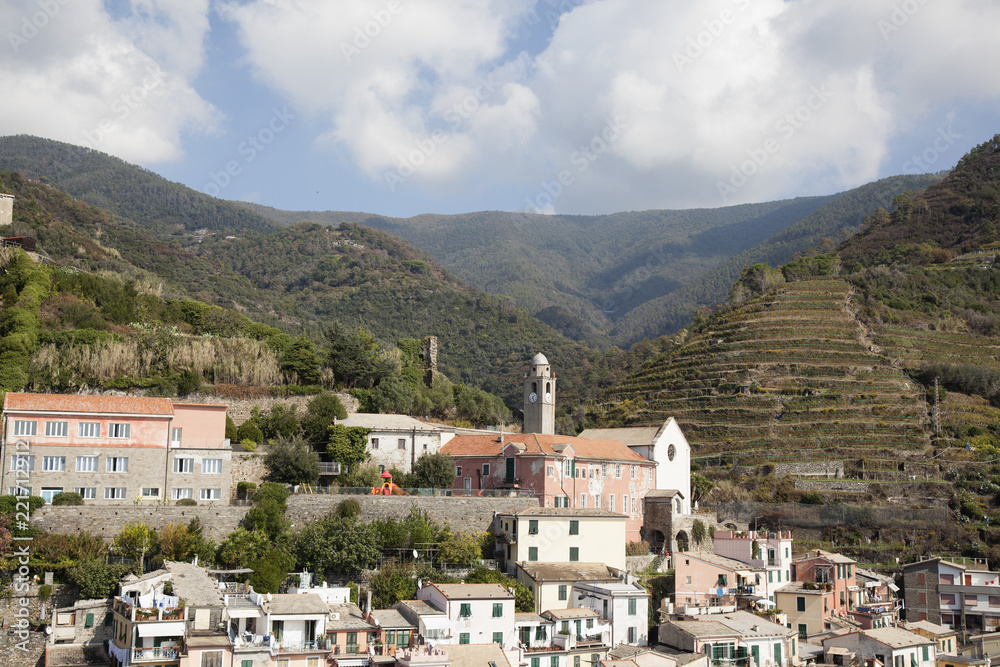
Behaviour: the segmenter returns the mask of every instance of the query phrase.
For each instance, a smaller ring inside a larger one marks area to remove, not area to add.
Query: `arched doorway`
[[[683,529],[677,533],[676,538],[677,551],[688,551],[690,542],[688,535]]]
[[[658,554],[664,550],[665,542],[665,538],[664,533],[659,530],[654,529],[648,533],[647,539],[648,539],[651,549]]]

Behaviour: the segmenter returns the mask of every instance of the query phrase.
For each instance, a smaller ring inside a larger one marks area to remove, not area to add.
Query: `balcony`
[[[499,489],[519,489],[523,483],[523,479],[519,477],[506,477],[502,480],[497,482],[494,486]]]
[[[337,475],[341,474],[341,462],[320,462],[320,475]]]
[[[275,642],[272,646],[272,650],[281,653],[299,653],[327,651],[331,648],[329,640],[325,638],[300,642]],[[333,647],[336,649],[340,647]]]
[[[181,650],[177,647],[171,647],[167,648],[161,647],[154,647],[150,648],[141,648],[133,649],[131,653],[131,662],[135,663],[150,662],[162,662],[166,660],[175,660],[179,659]]]
[[[359,646],[355,644],[350,644],[345,646],[338,645],[334,645],[331,650],[332,655],[357,655],[362,653]]]

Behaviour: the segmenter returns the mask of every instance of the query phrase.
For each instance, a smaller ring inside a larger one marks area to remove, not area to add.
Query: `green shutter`
[[[94,613],[87,613],[85,619],[85,628],[89,628],[93,627],[94,623]]]

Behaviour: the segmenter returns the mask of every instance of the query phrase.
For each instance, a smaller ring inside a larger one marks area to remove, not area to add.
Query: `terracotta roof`
[[[441,448],[441,452],[458,457],[468,457],[473,456],[494,457],[499,456],[505,447],[512,443],[523,445],[524,449],[520,454],[557,456],[563,453],[554,448],[566,444],[573,448],[575,458],[580,459],[607,460],[640,463],[653,463],[630,449],[618,440],[597,440],[570,436],[535,434],[503,434],[501,443],[501,435],[496,435],[457,435]]]
[[[9,392],[4,397],[4,412],[13,411],[40,412],[67,412],[89,414],[109,414],[158,415],[169,416],[174,414],[172,401],[168,398],[159,398],[128,396],[47,394]]]

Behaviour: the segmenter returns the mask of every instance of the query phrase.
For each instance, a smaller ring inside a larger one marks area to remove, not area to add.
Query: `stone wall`
[[[239,482],[252,482],[259,488],[266,478],[268,472],[265,462],[264,452],[259,449],[255,453],[238,452],[234,451],[232,457],[232,473],[230,502],[237,498],[237,486]]]
[[[361,506],[361,518],[366,521],[384,518],[404,518],[415,505],[440,524],[448,524],[456,533],[489,529],[495,512],[508,512],[539,506],[535,498],[444,497],[345,495],[302,495],[290,496],[286,516],[297,530],[307,523],[326,517],[341,501],[349,498],[357,500]],[[206,536],[218,542],[238,526],[248,510],[249,506],[211,506],[140,505],[109,507],[87,506],[43,506],[32,517],[32,525],[48,532],[61,533],[88,532],[110,540],[125,524],[144,521],[155,530],[174,522],[187,523],[196,516],[200,518]]]
[[[797,479],[794,485],[795,489],[806,490],[839,491],[862,492],[869,492],[871,486],[868,482],[853,480],[805,480]]]
[[[797,477],[844,478],[844,465],[843,461],[831,461],[829,462],[808,462],[784,464],[778,464],[774,465],[775,476],[780,478],[786,475],[791,475]]]
[[[193,403],[226,404],[227,408],[227,414],[238,425],[243,423],[250,415],[254,407],[259,406],[262,412],[266,412],[276,405],[282,405],[289,409],[296,406],[296,414],[300,417],[305,413],[308,403],[316,396],[310,395],[302,396],[280,397],[265,396],[245,399],[224,397],[198,392],[177,400],[178,402]],[[358,400],[346,392],[336,394],[349,413],[358,409]]]

